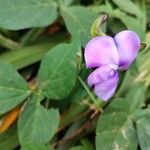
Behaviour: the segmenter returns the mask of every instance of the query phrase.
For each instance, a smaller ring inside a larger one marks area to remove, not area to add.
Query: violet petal
[[[94,86],[94,85],[102,82],[108,80],[111,76],[113,70],[115,72],[118,68],[118,66],[117,65],[109,64],[110,65],[105,65],[100,67],[95,70],[89,75],[87,80],[88,84],[90,87]]]
[[[117,86],[118,78],[118,71],[117,73],[118,66],[111,64],[107,65],[106,65],[98,68],[90,74],[88,78],[88,83],[90,87],[94,86],[94,89],[97,96],[104,100],[108,100],[113,94],[114,93]]]
[[[119,65],[120,69],[125,70],[129,67],[129,66],[134,60],[135,59],[140,48],[140,39],[136,33],[132,31],[126,30],[127,31],[123,31],[117,34],[116,35],[114,38],[115,41],[118,49],[119,55]]]
[[[103,100],[106,101],[114,95],[112,94],[114,94],[117,87],[118,80],[119,80],[118,76],[118,72],[116,72],[115,76],[107,80],[100,83],[96,84],[94,88],[95,94]]]
[[[109,64],[113,64],[118,65],[119,63],[119,56],[118,51],[113,38],[108,36],[99,36],[101,37],[96,37],[89,41],[85,48],[85,54],[84,52],[85,57],[86,67],[89,68],[99,67],[103,65]]]

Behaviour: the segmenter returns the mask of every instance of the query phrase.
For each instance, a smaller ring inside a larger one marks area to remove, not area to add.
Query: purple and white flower
[[[102,100],[106,101],[111,97],[112,97],[117,87],[117,85],[119,78],[118,74],[118,70],[125,70],[129,67],[136,57],[138,52],[139,51],[141,42],[140,39],[136,33],[132,31],[126,30],[116,34],[114,38],[109,36],[99,36],[94,38],[88,42],[85,48],[85,52],[84,54],[86,66],[88,68],[97,68],[89,75],[88,79],[88,83],[90,87],[94,87],[94,90],[97,96],[101,98]]]

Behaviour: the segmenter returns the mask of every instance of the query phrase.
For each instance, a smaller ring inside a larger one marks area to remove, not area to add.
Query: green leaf
[[[132,120],[134,119],[134,115],[141,106],[144,101],[143,102],[144,96],[144,88],[141,84],[137,84],[130,89],[128,93],[125,97],[125,99],[117,99],[113,100],[99,119],[96,132],[97,135],[96,140],[96,146],[97,150],[102,149],[100,150],[112,149],[129,150],[133,150],[137,148],[138,143],[136,134]]]
[[[2,114],[8,111],[16,106],[25,100],[30,94],[29,88],[28,85],[24,79],[8,64],[1,62],[0,63],[0,114]]]
[[[11,150],[15,148],[19,145],[18,136],[16,132],[17,132],[17,128],[15,124],[14,126],[10,128],[6,131],[5,132],[0,134],[0,149],[3,150]]]
[[[113,15],[114,17],[119,19],[125,24],[128,29],[134,31],[139,35],[142,40],[144,40],[145,36],[145,30],[144,32],[143,27],[141,23],[138,19],[132,17],[122,12],[118,9],[116,10],[114,10]]]
[[[149,129],[150,123],[150,111],[148,111],[147,114],[146,114],[137,120],[136,124],[138,137],[141,149],[144,150],[149,150],[150,146],[150,141],[149,143],[150,139],[150,127]]]
[[[68,30],[71,34],[72,36],[76,35],[76,32],[79,31],[80,33],[81,39],[80,37],[82,45],[84,46],[91,37],[90,34],[92,24],[95,19],[96,19],[97,15],[93,12],[83,7],[79,6],[72,6],[67,8],[63,6],[62,5],[60,12],[61,12],[61,16],[62,16],[65,22],[66,26]]]
[[[60,0],[61,5],[63,5],[67,7],[71,5],[75,0]]]
[[[46,26],[54,22],[57,17],[57,7],[56,3],[51,1],[51,0],[10,0],[5,0],[7,1],[0,0],[0,26],[1,28],[12,29],[14,30],[27,28],[32,27],[41,27]]]
[[[58,110],[54,109],[46,110],[48,109],[46,109],[38,103],[38,98],[40,97],[33,96],[31,100],[27,105],[19,118],[18,127],[19,138],[21,145],[30,144],[30,143],[37,144],[44,144],[48,143],[53,136],[58,126],[59,122],[59,115]]]
[[[132,14],[136,16],[141,16],[142,14],[142,13],[139,8],[134,4],[136,3],[134,3],[130,0],[124,0],[126,1],[118,0],[112,0],[120,9],[130,14]]]
[[[79,49],[80,48],[74,45],[60,44],[47,53],[45,57],[44,57],[39,71],[37,80],[38,86],[41,89],[45,96],[51,99],[61,99],[67,96],[75,84],[77,71],[76,54]]]
[[[41,39],[32,45],[31,46],[27,46],[22,48],[17,51],[9,51],[1,54],[0,56],[0,60],[7,62],[8,62],[14,66],[16,70],[17,69],[22,69],[20,68],[26,67],[39,61],[40,61],[43,57],[50,49],[59,44],[62,42],[69,41],[69,40],[67,35],[63,33],[64,34],[56,34],[52,36],[45,37]],[[65,41],[64,39],[65,37]]]
[[[146,88],[144,84],[142,83],[138,83],[134,85],[129,88],[127,93],[125,97],[125,102],[121,102],[124,103],[124,107],[123,105],[124,111],[125,111],[129,114],[134,118],[134,115],[136,115],[138,109],[139,112],[140,108],[144,105],[145,90]]]
[[[51,148],[45,145],[39,144],[26,144],[28,145],[24,145],[21,149],[22,150],[53,150]]]
[[[69,149],[70,150],[87,150],[82,146],[76,146]]]
[[[96,130],[97,135],[96,140],[96,146],[97,150],[99,150],[101,147],[101,150],[112,149],[131,150],[136,149],[137,145],[137,140],[136,135],[132,121],[130,120],[128,115],[119,108],[116,106],[123,105],[124,105],[122,101],[125,101],[123,100],[116,99],[108,108],[100,118],[97,127],[97,132]]]
[[[94,150],[95,149],[93,144],[92,144],[90,140],[86,139],[82,139],[84,140],[81,140],[81,142],[85,149],[90,150]]]

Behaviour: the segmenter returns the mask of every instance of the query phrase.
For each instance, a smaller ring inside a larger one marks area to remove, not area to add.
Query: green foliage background
[[[52,0],[0,0],[0,113],[1,124],[7,114],[17,106],[22,108],[17,120],[4,132],[0,134],[0,150],[54,150],[133,150],[150,150],[150,93],[150,4],[150,0]],[[117,91],[108,103],[103,102],[95,96],[92,90],[87,87],[86,79],[90,71],[85,68],[84,59],[83,60],[84,47],[91,38],[91,27],[96,18],[103,13],[107,13],[108,17],[107,21],[101,26],[101,30],[107,34],[112,36],[121,31],[127,29],[135,31],[139,36],[145,47],[141,49],[136,60],[128,70],[120,74],[120,81]]]

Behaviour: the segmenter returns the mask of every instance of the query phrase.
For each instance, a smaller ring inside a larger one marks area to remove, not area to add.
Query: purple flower
[[[89,41],[85,48],[85,57],[86,67],[89,68],[97,68],[89,75],[88,79],[88,83],[90,87],[94,87],[94,90],[97,96],[101,98],[102,100],[107,101],[114,93],[117,87],[117,84],[119,79],[118,74],[118,70],[126,70],[134,60],[135,59],[140,48],[140,39],[136,33],[132,31],[127,30],[119,33],[114,36],[116,37],[113,38],[109,36],[102,36],[96,37]]]

